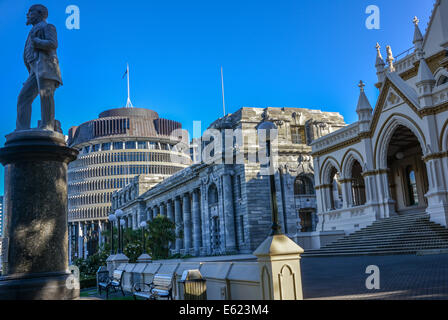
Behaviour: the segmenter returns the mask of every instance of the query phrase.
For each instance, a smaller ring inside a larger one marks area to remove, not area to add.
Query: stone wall
[[[125,292],[132,293],[133,284],[142,281],[149,284],[156,273],[173,275],[173,299],[178,300],[183,300],[183,284],[179,282],[185,270],[199,270],[206,281],[207,293],[207,300],[261,300],[261,295],[259,271],[259,267],[257,262],[168,262],[156,263],[138,264],[121,264],[117,270],[124,270],[123,281],[123,289]]]
[[[136,190],[139,182],[135,181],[113,195],[112,211],[123,209],[129,226],[136,229],[140,220],[150,221],[158,215],[163,215],[175,222],[178,232],[183,231],[184,237],[172,244],[172,252],[187,255],[201,256],[252,253],[270,232],[271,221],[271,210],[269,177],[262,174],[259,159],[263,147],[258,146],[257,126],[264,121],[274,122],[278,128],[278,137],[272,145],[278,156],[275,160],[278,169],[275,175],[279,221],[283,231],[294,239],[301,231],[299,213],[300,209],[315,210],[315,200],[314,205],[302,208],[302,202],[297,202],[294,187],[296,178],[300,175],[314,176],[314,172],[312,163],[310,142],[314,139],[345,126],[342,116],[338,114],[298,108],[243,108],[214,122],[208,128],[219,135],[216,139],[222,138],[223,143],[220,149],[215,150],[214,157],[223,161],[214,163],[203,162],[197,163],[165,179],[140,195],[129,199],[130,190]],[[209,139],[204,137],[200,150],[207,150]],[[223,162],[229,154],[234,161],[230,164]],[[234,135],[228,139],[226,135],[229,131]]]

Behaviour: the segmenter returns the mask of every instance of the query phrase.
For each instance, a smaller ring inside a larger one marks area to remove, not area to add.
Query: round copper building
[[[160,118],[156,112],[148,109],[140,108],[118,108],[102,112],[98,118],[69,129],[68,145],[80,151],[78,159],[69,165],[68,174],[68,215],[70,239],[69,244],[72,259],[78,257],[85,257],[97,251],[101,238],[101,234],[110,213],[111,207],[112,193],[126,186],[135,176],[142,175],[158,178],[168,177],[191,164],[190,153],[183,150],[188,150],[181,141],[181,123],[171,120]]]

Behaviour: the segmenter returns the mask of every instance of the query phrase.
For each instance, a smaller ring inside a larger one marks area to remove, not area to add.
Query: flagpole
[[[223,111],[225,117],[226,115],[225,105],[224,90],[223,75],[223,68],[221,65],[221,73],[222,89],[222,93],[223,107]]]
[[[126,69],[127,77],[127,84],[128,96],[127,101],[126,108],[132,108],[133,106],[130,99],[130,82],[129,69],[129,65],[127,62],[127,71]]]

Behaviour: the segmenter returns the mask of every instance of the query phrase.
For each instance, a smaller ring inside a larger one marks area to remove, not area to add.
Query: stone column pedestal
[[[112,274],[114,270],[118,269],[118,267],[122,264],[126,264],[129,262],[129,258],[125,255],[121,253],[118,253],[118,254],[107,257],[109,258],[106,260],[107,266],[107,268],[109,272],[109,274]]]
[[[79,286],[73,285],[73,277],[68,270],[67,190],[67,164],[76,159],[78,151],[66,146],[64,136],[57,132],[35,129],[17,131],[7,136],[5,147],[0,150],[0,161],[5,167],[5,197],[4,212],[6,216],[5,236],[8,240],[6,259],[4,263],[4,276],[0,278],[0,299],[73,299],[79,297]]]
[[[276,235],[268,237],[253,253],[257,257],[260,269],[260,280],[261,296],[263,300],[303,300],[301,275],[300,256],[304,251],[303,249],[285,235]]]
[[[137,263],[150,263],[152,262],[152,258],[149,254],[145,253],[141,254],[137,259]]]

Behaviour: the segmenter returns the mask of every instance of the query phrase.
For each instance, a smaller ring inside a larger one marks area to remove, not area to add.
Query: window
[[[304,144],[306,143],[305,134],[305,130],[303,126],[291,126],[291,131],[292,143],[295,144]]]
[[[136,142],[134,141],[127,141],[125,144],[125,148],[128,149],[136,149]]]
[[[414,206],[419,204],[418,194],[415,173],[411,166],[408,166],[406,170],[407,183],[408,187],[409,204],[410,206]]]
[[[242,198],[242,188],[241,175],[237,175],[239,176],[236,176],[237,190],[237,198],[240,199]]]
[[[89,146],[87,146],[83,148],[83,153],[85,154],[89,153]]]
[[[101,146],[102,151],[106,151],[111,149],[111,144],[109,143],[103,143]]]
[[[241,240],[244,244],[245,240],[245,236],[244,227],[244,217],[242,214],[240,217],[240,222],[241,234],[241,238],[242,236]]]
[[[313,182],[311,178],[304,175],[301,175],[296,178],[294,186],[294,194],[297,195],[314,195],[315,193]]]
[[[95,152],[99,151],[100,147],[100,145],[98,144],[96,144],[92,146],[92,150],[90,151]]]
[[[332,168],[330,176],[330,186],[331,184],[330,191],[330,203],[331,207],[330,210],[334,210],[341,209],[343,205],[342,194],[342,189],[341,184],[339,181],[340,179],[339,174],[335,168]]]
[[[356,206],[364,205],[366,202],[366,198],[364,178],[362,176],[362,168],[358,161],[355,161],[352,168],[351,186],[353,205]]]
[[[138,141],[137,144],[137,148],[140,149],[148,149],[148,146],[146,141]]]
[[[448,83],[448,77],[444,75],[440,76],[440,77],[437,82],[437,86],[440,86],[444,84]]]
[[[118,150],[123,149],[123,142],[114,142],[113,144],[113,148],[114,150]]]

